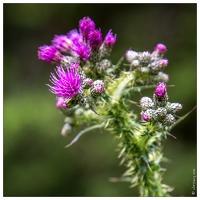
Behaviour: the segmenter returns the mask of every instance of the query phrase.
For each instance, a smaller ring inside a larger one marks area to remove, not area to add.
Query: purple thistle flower
[[[73,43],[66,35],[59,35],[61,36],[55,35],[53,40],[52,41],[53,46],[60,51],[66,53],[70,53],[71,45],[72,47]]]
[[[84,44],[81,44],[77,43],[76,45],[75,43],[72,49],[72,50],[75,55],[76,56],[80,58],[81,60],[86,61],[87,61],[91,54],[91,52],[88,46]]]
[[[94,22],[95,21],[92,21],[89,17],[85,17],[79,21],[79,29],[83,36],[87,39],[88,39],[88,35],[89,35],[91,31],[94,31],[96,26]]]
[[[50,82],[55,86],[52,86],[48,84],[47,85],[52,93],[56,94],[57,97],[67,98],[72,98],[80,92],[82,80],[78,73],[74,70],[67,69],[67,71],[63,71],[65,70],[60,66],[57,66],[55,70],[56,73],[58,77],[58,79],[54,73],[51,73],[50,80]]]
[[[112,48],[116,41],[116,35],[117,34],[113,35],[112,30],[109,30],[109,31],[105,37],[104,42],[103,42],[105,46],[105,47],[110,48]]]
[[[102,43],[102,37],[101,30],[95,30],[91,32],[90,33],[88,37],[88,40],[91,48],[93,49],[91,50],[97,50],[100,46]]]
[[[166,89],[166,84],[163,82],[159,82],[157,85],[156,90],[155,88],[154,94],[155,94],[159,97],[163,97],[166,93],[167,92]]]
[[[76,30],[78,29],[74,29],[70,31],[67,35],[68,38],[74,43],[82,43],[83,42],[83,38],[81,34]]]
[[[154,51],[156,51],[160,53],[165,53],[167,50],[166,46],[163,44],[159,43],[159,45],[158,43],[154,49]]]
[[[43,61],[55,63],[60,63],[61,60],[63,56],[62,55],[54,46],[50,46],[45,45],[41,46],[38,49],[38,59],[45,60]]]

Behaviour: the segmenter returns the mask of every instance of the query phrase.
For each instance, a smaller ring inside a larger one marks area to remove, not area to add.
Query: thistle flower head
[[[166,84],[163,82],[159,82],[157,85],[156,90],[155,88],[154,94],[155,94],[159,97],[163,97],[166,93]]]
[[[67,71],[63,71],[65,70],[60,66],[57,66],[55,70],[57,77],[56,76],[54,73],[51,73],[50,80],[50,82],[54,85],[52,86],[48,84],[47,85],[52,93],[56,94],[57,97],[68,98],[66,99],[72,98],[80,92],[81,86],[82,81],[80,76],[79,75],[76,70],[67,69]]]
[[[76,56],[82,60],[85,61],[87,61],[91,54],[91,52],[88,46],[84,44],[78,43],[76,45],[75,43],[72,49],[72,51],[74,54]]]
[[[55,35],[52,41],[52,45],[57,49],[62,52],[67,53],[69,53],[72,45],[73,45],[73,42],[66,36],[68,35]]]
[[[45,60],[43,61],[55,63],[60,63],[60,62],[62,58],[62,54],[53,46],[52,46],[42,45],[44,46],[40,46],[38,50],[38,59]]]
[[[76,30],[78,29],[74,29],[70,31],[67,35],[68,38],[74,43],[82,43],[83,42],[83,38],[81,34]]]
[[[96,26],[93,20],[92,21],[89,17],[85,17],[79,21],[79,29],[83,36],[87,39],[88,39],[88,36],[91,31],[94,31]]]
[[[90,46],[92,49],[93,50],[97,50],[100,46],[102,43],[102,37],[101,30],[94,30],[93,32],[92,30],[88,36],[88,39]]]
[[[112,48],[116,41],[116,35],[117,34],[113,35],[112,30],[109,30],[109,31],[105,37],[104,41],[103,42],[106,48]]]
[[[159,45],[158,43],[154,49],[154,51],[156,51],[160,53],[165,53],[167,50],[166,46],[163,44],[159,43]]]

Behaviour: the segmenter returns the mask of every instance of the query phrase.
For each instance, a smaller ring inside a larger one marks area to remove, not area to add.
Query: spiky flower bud
[[[130,64],[133,60],[138,59],[139,59],[139,55],[138,52],[131,50],[127,50],[125,54],[126,61],[127,60]]]
[[[155,121],[157,118],[157,112],[156,114],[155,110],[151,109],[147,109],[147,110],[141,112],[141,119],[145,121]]]
[[[168,59],[162,59],[160,62],[161,66],[163,67],[167,67],[168,65]]]
[[[90,88],[91,84],[92,86],[93,80],[89,78],[87,78],[83,80],[82,85],[83,89],[87,89]]]
[[[158,43],[154,49],[154,51],[157,51],[159,53],[165,53],[167,50],[166,46],[163,44],[159,43],[159,45]]]
[[[159,82],[157,85],[156,89],[154,91],[153,97],[153,101],[155,105],[156,106],[160,107],[164,107],[167,104],[168,100],[168,96],[166,88],[166,84],[163,82]]]
[[[180,110],[182,109],[182,105],[179,103],[172,103],[168,102],[166,106],[167,111],[171,113],[175,113]]]
[[[146,113],[142,113],[141,115],[141,119],[144,121],[149,121],[149,117]]]
[[[174,124],[176,120],[175,121],[175,117],[171,114],[167,114],[164,119],[163,122],[163,124],[167,125],[165,126],[170,126]]]
[[[95,81],[94,81],[90,89],[91,96],[95,98],[101,94],[104,90],[104,84],[102,80],[97,80]]]
[[[148,65],[151,59],[151,54],[147,51],[145,51],[141,53],[139,58],[140,62],[144,65]]]
[[[166,116],[167,112],[167,109],[163,107],[160,107],[156,109],[156,113],[158,116],[158,117],[162,118]]]
[[[116,35],[117,34],[113,35],[111,28],[105,37],[104,41],[103,42],[104,46],[107,48],[112,48],[114,45],[116,41]]]
[[[162,98],[166,93],[167,92],[166,89],[166,84],[163,82],[159,82],[157,85],[156,89],[155,89],[154,93],[158,98]]]
[[[154,106],[154,104],[151,98],[147,97],[142,97],[140,101],[140,105],[142,109],[142,110],[146,110],[150,108],[153,108]]]

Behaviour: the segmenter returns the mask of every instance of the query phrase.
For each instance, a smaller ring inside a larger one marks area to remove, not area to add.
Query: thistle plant
[[[50,46],[44,45],[38,48],[38,58],[47,62],[55,64],[55,72],[50,73],[50,84],[47,84],[48,88],[56,97],[56,106],[62,113],[65,117],[63,126],[61,131],[61,135],[65,136],[73,132],[83,124],[88,126],[83,130],[81,130],[71,142],[65,147],[68,147],[75,143],[83,134],[95,129],[102,129],[110,131],[118,140],[118,146],[116,147],[119,153],[120,164],[125,165],[127,169],[120,178],[112,178],[111,181],[129,181],[131,187],[138,187],[140,196],[168,196],[172,188],[162,182],[164,170],[160,164],[167,159],[163,157],[163,149],[162,142],[169,136],[175,137],[170,133],[173,128],[189,114],[179,117],[176,113],[182,109],[182,104],[170,102],[167,91],[169,76],[164,71],[168,65],[168,61],[164,56],[167,50],[166,46],[160,43],[156,45],[152,52],[148,51],[140,52],[130,49],[127,50],[117,64],[113,64],[109,57],[111,53],[117,37],[111,30],[103,37],[100,29],[96,29],[96,25],[93,20],[88,17],[85,17],[79,21],[78,30],[74,29],[70,31],[65,35],[55,35]],[[143,96],[138,103],[131,99],[131,94],[140,92],[147,89],[153,89],[151,97]],[[131,103],[140,108],[141,112],[139,117],[131,107]]]

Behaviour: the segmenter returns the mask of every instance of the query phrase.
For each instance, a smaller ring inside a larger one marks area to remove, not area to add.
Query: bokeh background
[[[110,28],[117,34],[117,41],[112,52],[111,59],[115,64],[128,48],[138,51],[152,50],[157,43],[164,43],[168,49],[165,57],[169,59],[169,64],[165,72],[170,75],[169,84],[176,86],[168,89],[171,102],[179,102],[183,104],[183,110],[178,114],[183,115],[193,108],[197,103],[197,4],[85,4],[38,4],[26,3],[16,4],[12,3],[8,4],[4,3],[3,8],[3,95],[3,196],[49,196],[53,197],[58,196],[78,197],[83,196],[96,197],[125,196],[138,196],[137,188],[129,188],[129,183],[109,183],[109,177],[119,177],[125,170],[124,166],[119,166],[116,149],[117,141],[110,133],[99,131],[92,132],[85,135],[72,147],[65,150],[64,146],[70,142],[74,135],[63,138],[60,133],[65,118],[55,107],[55,96],[49,92],[45,84],[49,82],[49,75],[55,66],[37,59],[37,47],[45,44],[49,45],[55,34],[65,34],[70,30],[78,27],[78,23],[81,18],[88,16],[95,21],[97,27],[101,28],[104,37]],[[170,159],[170,163],[162,163],[167,169],[164,176],[163,182],[175,188],[171,196],[192,196],[193,170],[197,171],[197,117],[195,109],[183,122],[173,129],[172,134],[176,136],[176,140],[169,136],[164,145],[164,156]],[[153,90],[143,92],[143,95],[151,95]]]

